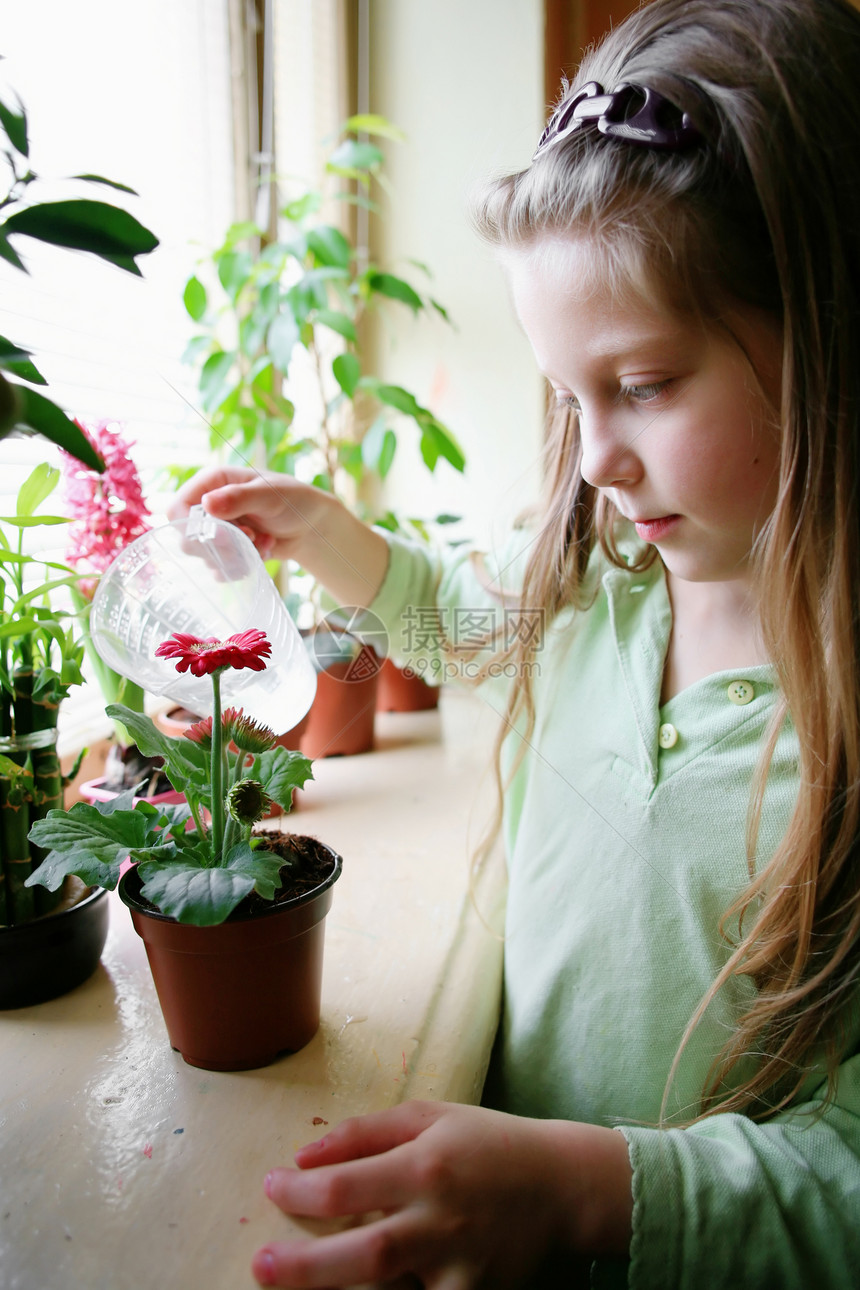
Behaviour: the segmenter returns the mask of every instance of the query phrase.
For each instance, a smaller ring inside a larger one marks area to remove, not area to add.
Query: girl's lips
[[[680,515],[670,515],[654,519],[644,520],[635,522],[635,527],[638,535],[642,540],[654,544],[665,538],[680,521]]]

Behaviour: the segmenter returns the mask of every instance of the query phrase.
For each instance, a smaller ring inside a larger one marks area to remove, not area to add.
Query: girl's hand
[[[327,1218],[350,1216],[369,1218],[366,1224],[316,1239],[271,1243],[256,1253],[252,1267],[259,1284],[284,1287],[349,1287],[414,1275],[426,1290],[520,1287],[539,1274],[538,1284],[549,1285],[549,1267],[564,1273],[566,1286],[586,1285],[589,1257],[602,1252],[623,1254],[629,1245],[632,1202],[626,1141],[613,1130],[567,1122],[532,1120],[461,1105],[410,1102],[387,1111],[348,1121],[295,1155],[299,1170],[275,1169],[266,1177],[266,1194],[288,1214]]]
[[[293,559],[324,585],[342,605],[368,606],[382,582],[388,563],[388,545],[383,537],[359,521],[337,498],[289,475],[230,466],[206,468],[187,481],[178,492],[170,511],[170,519],[181,518],[198,502],[212,517],[234,523],[252,540],[263,558]]]
[[[254,542],[262,557],[293,558],[296,550],[320,522],[320,503],[330,499],[320,491],[285,474],[256,471],[247,467],[230,466],[205,468],[192,477],[179,490],[170,509],[170,519],[184,517],[193,505],[202,504],[205,510],[216,518],[234,523]]]

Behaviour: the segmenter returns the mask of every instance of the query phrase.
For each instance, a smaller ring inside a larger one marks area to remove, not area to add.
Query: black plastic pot
[[[11,927],[0,927],[0,1010],[35,1005],[66,994],[89,978],[98,965],[107,935],[109,919],[108,891],[97,887],[78,904],[49,916]]]

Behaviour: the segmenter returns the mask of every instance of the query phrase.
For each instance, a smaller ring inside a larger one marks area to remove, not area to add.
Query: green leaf
[[[345,352],[335,357],[332,363],[332,371],[341,389],[348,398],[352,398],[354,394],[361,376],[361,367],[360,362],[356,355],[350,352]]]
[[[129,186],[119,182],[91,173],[84,173],[72,177],[83,181],[104,185],[114,189],[134,196],[138,195],[137,191]]]
[[[238,331],[239,335],[239,349],[245,357],[253,360],[258,354],[264,339],[267,325],[266,321],[251,314],[240,319]]]
[[[316,191],[311,191],[288,203],[282,209],[280,213],[291,222],[296,223],[301,221],[309,215],[317,212],[322,207],[322,194]]]
[[[203,405],[209,412],[219,405],[232,387],[227,384],[227,380],[235,361],[235,354],[220,352],[210,356],[204,364],[199,377],[199,388]]]
[[[134,791],[130,790],[109,802],[96,805],[77,802],[68,810],[50,810],[45,818],[34,823],[28,836],[31,841],[50,852],[40,866],[26,881],[25,886],[43,885],[52,891],[57,890],[67,874],[75,874],[88,884],[113,889],[119,878],[120,867],[132,848],[141,848],[154,833],[146,813],[136,808],[130,809]]]
[[[364,471],[364,467],[360,444],[350,441],[342,442],[338,446],[338,460],[341,467],[356,481],[360,481]]]
[[[11,144],[20,155],[28,158],[29,152],[26,112],[19,100],[17,112],[0,102],[0,122]]]
[[[254,880],[249,875],[221,867],[202,869],[193,865],[172,864],[160,865],[147,863],[139,865],[139,873],[143,880],[142,895],[163,913],[174,918],[181,923],[200,926],[210,926],[222,923],[240,902],[254,888]]]
[[[45,385],[48,383],[32,362],[28,351],[22,349],[4,337],[0,336],[0,369],[6,370],[23,379],[36,384]]]
[[[422,410],[414,396],[401,387],[382,383],[374,381],[369,387],[380,401],[412,417],[419,415]]]
[[[407,138],[403,132],[384,117],[377,114],[359,114],[351,117],[345,122],[344,129],[356,133],[365,133],[379,136],[402,142]]]
[[[230,225],[226,233],[223,250],[231,250],[237,243],[255,239],[261,236],[262,231],[254,221],[237,221]]]
[[[434,470],[439,457],[443,457],[457,470],[462,472],[465,466],[465,456],[454,438],[444,426],[430,416],[418,420],[421,431],[420,450],[423,458],[430,471]]]
[[[71,516],[51,516],[47,515],[31,516],[14,515],[0,517],[0,522],[12,525],[20,529],[42,526],[51,526],[70,523]]]
[[[286,375],[289,366],[294,348],[299,341],[299,327],[293,314],[288,310],[283,310],[274,320],[269,328],[266,339],[266,343],[268,351],[276,368]]]
[[[320,225],[306,233],[307,243],[309,249],[322,265],[345,269],[349,267],[352,255],[352,249],[346,237],[334,226]]]
[[[377,474],[381,478],[385,478],[393,461],[397,445],[397,437],[393,430],[385,425],[385,417],[383,413],[370,427],[361,442],[362,459],[366,467]]]
[[[319,309],[316,315],[316,321],[334,331],[353,343],[357,343],[357,336],[353,321],[346,315],[338,311],[327,309]]]
[[[252,849],[249,843],[243,841],[234,846],[227,855],[224,867],[230,872],[242,875],[251,879],[254,889],[263,899],[272,900],[280,884],[279,875],[284,862],[278,854],[264,848]]]
[[[58,587],[75,586],[80,582],[80,574],[70,572],[66,577],[48,581],[22,595],[15,603],[14,609],[22,608],[31,602],[49,594]]]
[[[306,781],[313,778],[311,761],[299,753],[287,750],[281,744],[254,757],[252,768],[247,772],[247,777],[259,780],[263,785],[268,795],[286,811],[290,811],[292,790],[303,786]]]
[[[209,756],[200,745],[184,737],[174,738],[166,735],[156,728],[150,718],[121,704],[108,704],[105,709],[106,715],[112,720],[119,721],[129,732],[143,755],[148,757],[161,756],[171,782],[177,791],[183,793],[190,792],[201,801],[208,802]]]
[[[21,402],[19,423],[30,427],[80,460],[84,465],[101,473],[105,469],[104,464],[82,431],[55,403],[25,386],[15,386]]]
[[[32,516],[38,507],[54,490],[59,480],[61,470],[46,463],[39,463],[24,482],[19,491],[16,502],[16,511],[19,516]]]
[[[0,776],[12,780],[12,791],[17,793],[32,786],[33,778],[32,769],[18,764],[0,753]]]
[[[106,203],[87,200],[67,200],[36,205],[16,211],[4,222],[3,229],[6,235],[18,233],[56,245],[92,253],[134,274],[141,274],[134,257],[149,253],[158,246],[158,239],[128,212]]]
[[[404,280],[388,273],[374,271],[366,274],[366,280],[371,290],[377,293],[406,304],[416,312],[422,310],[424,306],[422,299],[414,289]]]
[[[32,632],[39,631],[39,625],[34,618],[14,618],[11,623],[0,623],[0,639],[8,640],[11,636],[13,640],[20,636],[30,636]]]
[[[183,301],[187,312],[194,321],[199,321],[205,313],[207,305],[207,294],[205,288],[196,276],[191,276],[186,285],[183,297]]]
[[[203,355],[209,353],[212,345],[212,340],[210,336],[206,335],[198,335],[190,339],[181,357],[182,363],[193,365],[199,362]]]
[[[338,171],[372,171],[382,165],[384,161],[384,155],[380,149],[371,143],[358,141],[353,139],[346,139],[333,152],[328,161],[326,169]]]
[[[243,251],[229,251],[219,257],[217,268],[219,280],[231,299],[235,300],[239,292],[249,279],[253,266],[253,260],[249,252]]]
[[[434,310],[442,317],[444,321],[450,325],[453,325],[451,318],[448,312],[438,301],[433,298],[430,298],[430,303]]]
[[[0,257],[20,270],[26,273],[28,272],[25,264],[9,242],[7,237],[2,227],[0,227]]]

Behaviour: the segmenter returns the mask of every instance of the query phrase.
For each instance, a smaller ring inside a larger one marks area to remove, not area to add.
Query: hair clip
[[[703,137],[689,116],[656,90],[626,82],[607,94],[598,82],[592,81],[564,100],[554,112],[541,137],[531,160],[536,158],[542,151],[574,133],[587,124],[596,124],[599,132],[609,137],[647,147],[675,151],[700,143]]]

